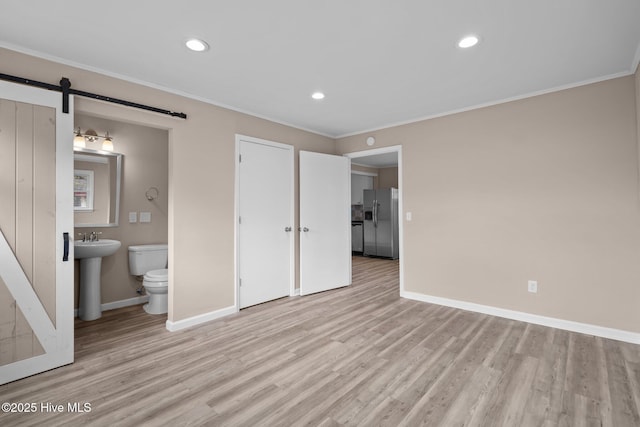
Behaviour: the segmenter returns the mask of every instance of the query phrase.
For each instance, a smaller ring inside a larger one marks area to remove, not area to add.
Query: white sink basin
[[[74,241],[74,258],[80,260],[80,283],[78,315],[83,320],[94,320],[101,317],[101,279],[100,281],[102,257],[113,255],[121,247],[121,242],[116,240],[106,239],[96,241]]]
[[[95,241],[74,241],[74,258],[79,259],[101,257],[113,255],[121,246],[121,242],[116,240],[106,239]]]

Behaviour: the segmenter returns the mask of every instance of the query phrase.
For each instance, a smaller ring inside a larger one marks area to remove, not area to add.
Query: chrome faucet
[[[89,233],[85,232],[79,233],[77,234],[82,237],[82,242],[90,242],[99,241],[99,237],[97,237],[103,233],[99,232],[93,231]]]

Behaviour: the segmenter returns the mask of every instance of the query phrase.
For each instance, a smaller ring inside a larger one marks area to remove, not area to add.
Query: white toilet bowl
[[[143,286],[149,296],[149,302],[142,307],[148,314],[163,314],[168,312],[168,269],[156,269],[148,272],[144,275],[143,282]]]

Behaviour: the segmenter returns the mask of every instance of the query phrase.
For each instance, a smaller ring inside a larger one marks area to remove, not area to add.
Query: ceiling
[[[321,0],[243,0],[229,1],[197,0],[165,2],[154,0],[112,0],[108,2],[27,0],[19,1],[0,0],[0,46],[156,87],[332,137],[345,136],[612,77],[632,74],[640,56],[640,0],[549,0],[527,1],[497,0]],[[189,52],[183,44],[190,36],[204,39],[211,47],[204,53]],[[457,47],[458,39],[470,33],[478,35],[481,43],[467,50]],[[310,95],[319,89],[327,96],[315,102]],[[77,88],[97,92],[100,88]]]
[[[351,160],[352,164],[372,167],[377,168],[398,167],[398,152],[390,152],[386,153],[364,156],[358,157]]]

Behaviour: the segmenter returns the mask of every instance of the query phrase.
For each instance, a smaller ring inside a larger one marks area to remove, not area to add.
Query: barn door
[[[73,243],[68,237],[66,251],[64,233],[73,234],[72,169],[73,153],[72,149],[73,115],[61,113],[61,94],[0,81],[0,385],[5,383],[73,362]],[[71,113],[74,101],[70,100]]]

